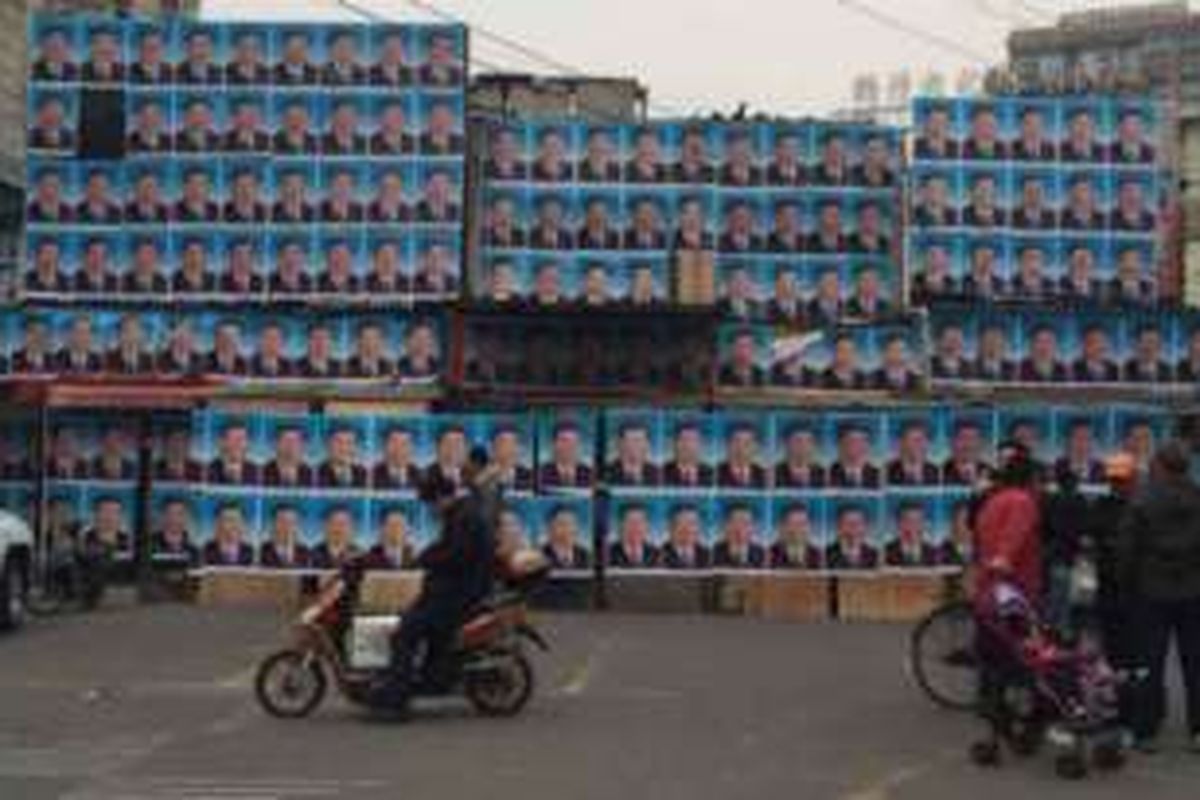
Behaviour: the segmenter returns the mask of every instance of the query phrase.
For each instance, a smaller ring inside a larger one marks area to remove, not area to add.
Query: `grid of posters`
[[[988,302],[1004,300],[1082,304],[1156,305],[1163,295],[1158,280],[1163,201],[1171,188],[1160,161],[1163,109],[1153,101],[1136,98],[1061,97],[966,100],[917,99],[914,104],[915,146],[910,175],[912,202],[908,253],[913,301],[923,304],[946,298]]]
[[[472,290],[476,300],[504,305],[546,308],[575,305],[639,304],[642,294],[665,297],[670,255],[681,252],[714,252],[723,307],[734,317],[781,315],[778,321],[803,324],[820,285],[836,279],[840,313],[872,317],[894,306],[897,286],[895,269],[900,131],[867,125],[799,122],[713,122],[657,122],[640,125],[601,125],[576,122],[498,124],[489,129],[483,204],[483,281]]]
[[[434,472],[456,481],[472,447],[482,447],[505,476],[507,501],[497,532],[507,543],[538,546],[563,574],[588,575],[599,558],[614,570],[796,569],[863,570],[955,568],[970,556],[965,503],[978,482],[989,473],[997,443],[1010,438],[1024,441],[1046,469],[1074,474],[1086,490],[1102,489],[1104,456],[1119,450],[1131,453],[1142,470],[1168,432],[1169,418],[1158,409],[1142,406],[1039,406],[763,411],[634,408],[603,412],[581,408],[519,414],[318,415],[206,410],[162,427],[155,439],[149,531],[155,560],[218,568],[329,569],[353,554],[367,554],[374,569],[408,569],[436,534],[434,519],[416,498],[421,479]],[[134,502],[134,438],[118,425],[69,413],[55,416],[45,467],[53,515],[130,551]],[[11,475],[22,458],[15,449],[5,463]],[[594,552],[595,531],[605,533],[603,553]]]
[[[1158,310],[1143,313],[1109,310],[1088,310],[1067,314],[1048,308],[1019,309],[981,306],[957,306],[940,304],[931,315],[931,372],[934,383],[950,386],[973,383],[1033,386],[1056,385],[1158,387],[1193,389],[1200,381],[1200,316],[1193,312]]]
[[[519,499],[533,491],[533,432],[527,416],[481,415],[325,415],[230,412],[212,410],[195,413],[190,425],[164,431],[159,439],[154,468],[153,510],[154,550],[158,558],[184,557],[196,566],[289,569],[330,569],[352,556],[366,554],[372,569],[414,568],[418,555],[434,536],[433,519],[416,497],[421,480],[432,472],[458,482],[471,448],[482,446],[505,475],[510,496]]]
[[[831,326],[796,332],[764,324],[725,324],[720,332],[717,384],[720,388],[747,390],[766,388],[812,391],[858,392],[869,391],[896,394],[912,393],[926,386],[927,360],[921,326],[917,321],[897,320],[891,323]]]
[[[1130,451],[1145,470],[1156,442],[1164,437],[1166,418],[1157,410],[1139,407],[1090,408],[1031,406],[988,408],[797,411],[756,412],[732,410],[721,412],[635,409],[608,414],[604,470],[612,491],[606,556],[611,570],[797,569],[858,571],[955,567],[969,559],[970,533],[966,523],[967,501],[977,482],[990,471],[997,443],[1011,437],[1025,442],[1048,469],[1069,470],[1087,487],[1103,483],[1102,458],[1119,449]]]
[[[435,313],[356,313],[331,311],[292,317],[262,310],[231,309],[199,311],[135,310],[125,307],[68,307],[0,311],[0,379],[152,377],[167,380],[201,376],[229,382],[256,381],[298,386],[388,384],[416,387],[435,385],[442,372],[442,317]]]
[[[464,146],[463,29],[452,27],[388,26],[274,26],[39,17],[34,17],[28,142],[31,149],[28,220],[34,234],[48,226],[58,250],[40,250],[23,281],[28,296],[123,296],[201,300],[212,294],[264,301],[269,297],[443,299],[457,294]],[[126,159],[113,162],[75,161],[81,87],[122,88],[126,104]],[[105,262],[85,270],[89,257]]]
[[[45,479],[45,514],[43,525],[52,547],[60,547],[72,539],[97,543],[109,548],[118,561],[127,561],[133,557],[138,470],[137,432],[128,421],[81,412],[77,413],[57,413],[52,416],[41,472]]]
[[[346,377],[403,377],[415,346],[421,378],[439,370],[437,304],[459,296],[465,128],[464,87],[465,30],[457,26],[365,25],[277,25],[33,15],[30,32],[28,263],[19,279],[24,299],[44,321],[56,358],[73,335],[81,339],[69,372],[151,372],[181,373],[251,374],[259,378],[337,377],[337,362],[344,362]],[[107,88],[124,101],[124,158],[104,161],[79,159],[84,97]],[[194,345],[198,362],[224,350],[219,368],[194,367],[185,352]],[[129,360],[87,354],[91,338],[96,347],[126,349]],[[320,364],[306,374],[314,338],[317,362],[334,361],[332,371]],[[78,320],[92,311],[91,332]],[[172,368],[174,342],[183,365]],[[383,316],[383,308],[417,310]],[[361,371],[350,363],[361,358],[370,363]]]

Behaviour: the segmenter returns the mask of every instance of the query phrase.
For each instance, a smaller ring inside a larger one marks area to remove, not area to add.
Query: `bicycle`
[[[970,711],[977,707],[978,663],[975,647],[975,619],[971,603],[956,592],[946,602],[934,609],[920,620],[910,635],[908,660],[910,674],[920,690],[939,707],[955,711]]]

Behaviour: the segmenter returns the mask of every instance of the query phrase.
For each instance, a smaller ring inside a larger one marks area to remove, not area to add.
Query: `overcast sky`
[[[952,76],[978,59],[894,29],[850,7],[858,3],[908,20],[912,26],[958,44],[963,49],[994,62],[1003,59],[1005,36],[1012,27],[1047,21],[1057,11],[1125,4],[1108,0],[760,0],[433,0],[438,7],[482,28],[522,42],[586,72],[610,76],[636,76],[651,88],[652,112],[659,115],[730,110],[743,100],[753,109],[783,114],[818,113],[849,106],[853,77],[864,72],[887,74],[908,66],[916,77],[933,68]],[[354,18],[334,0],[202,0],[207,15],[214,18],[264,19],[297,18],[317,20]],[[547,68],[475,35],[472,52],[479,59],[516,71],[547,72]],[[430,19],[405,0],[354,0],[359,5],[399,21]]]

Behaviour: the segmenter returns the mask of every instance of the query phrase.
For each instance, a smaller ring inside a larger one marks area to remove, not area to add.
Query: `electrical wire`
[[[920,28],[898,17],[894,16],[860,0],[838,0],[838,4],[844,8],[864,16],[889,29],[921,40],[929,44],[981,64],[989,64],[995,61],[994,57],[974,50],[947,36]]]
[[[473,37],[477,37],[514,52],[527,60],[572,78],[587,79],[595,75],[522,42],[515,38],[476,24],[427,0],[404,0],[405,4],[448,23],[463,25],[469,28]],[[658,101],[652,101],[647,98],[647,108],[665,116],[686,116],[676,108]]]
[[[527,59],[536,59],[560,72],[568,72],[570,77],[588,78],[586,73],[555,60],[504,36],[492,33],[433,6],[413,0],[405,0],[413,7],[430,14],[445,22],[466,27],[470,30],[473,36],[479,36],[484,42],[510,50],[516,50]],[[351,0],[337,0],[338,4],[355,14],[374,22],[391,22],[390,18]],[[590,106],[576,97],[577,108],[602,121],[618,123],[627,121],[626,117],[603,108]],[[472,48],[471,62],[497,73],[517,72],[511,65],[504,65],[479,55],[476,48]]]
[[[1052,24],[1058,22],[1058,15],[1027,0],[1012,0],[1014,6],[1020,8],[1029,16],[1037,19],[1043,22]]]

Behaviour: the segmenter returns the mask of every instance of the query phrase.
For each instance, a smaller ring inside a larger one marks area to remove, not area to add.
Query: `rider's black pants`
[[[417,677],[417,658],[421,650],[421,646],[425,644],[425,657],[422,664],[436,666],[442,664],[453,644],[461,618],[461,601],[458,593],[433,591],[423,593],[414,605],[403,615],[401,624],[392,641],[393,685],[398,694],[406,696],[413,690]],[[425,669],[425,675],[430,676],[430,669]]]

